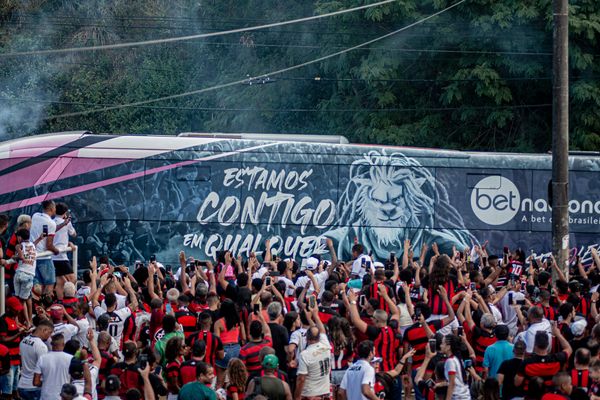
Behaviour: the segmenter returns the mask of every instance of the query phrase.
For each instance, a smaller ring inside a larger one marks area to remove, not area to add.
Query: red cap
[[[15,312],[19,312],[23,310],[23,306],[18,298],[15,297],[11,297],[6,300],[6,307],[7,307],[15,311]]]
[[[63,308],[59,305],[54,304],[50,308],[50,315],[53,321],[60,321],[62,320],[64,315]]]

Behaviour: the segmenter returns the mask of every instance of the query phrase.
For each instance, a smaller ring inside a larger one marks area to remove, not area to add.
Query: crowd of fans
[[[436,244],[421,247],[416,258],[408,240],[386,260],[373,260],[361,243],[354,243],[351,261],[338,260],[331,240],[326,240],[328,261],[316,254],[301,262],[272,256],[268,239],[263,253],[244,259],[222,250],[213,261],[195,260],[181,252],[176,269],[150,256],[148,264],[138,263],[132,268],[115,265],[105,256],[93,257],[81,280],[76,279],[65,251],[76,234],[67,204],[46,201],[34,216],[22,215],[14,222],[0,215],[0,234],[9,233],[0,263],[5,270],[9,294],[5,300],[6,312],[0,318],[0,395],[2,399],[177,399],[184,400],[245,399],[302,400],[407,398],[451,400],[476,399],[598,399],[600,395],[600,327],[597,309],[600,259],[592,250],[593,264],[585,267],[578,260],[569,267],[570,282],[551,256],[544,259],[505,247],[502,255],[488,254],[487,243],[441,255]]]

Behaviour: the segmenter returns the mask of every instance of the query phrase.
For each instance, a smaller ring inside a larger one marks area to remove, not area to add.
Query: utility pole
[[[568,189],[569,167],[568,163],[569,147],[569,73],[568,50],[568,0],[553,0],[553,76],[552,155],[552,235],[553,253],[560,269],[561,268],[568,277],[569,228],[568,202],[569,200]]]

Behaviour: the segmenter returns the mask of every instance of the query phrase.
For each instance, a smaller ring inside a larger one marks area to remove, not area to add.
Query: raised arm
[[[269,262],[272,260],[272,256],[270,244],[270,239],[266,239],[268,240],[265,240],[265,253],[263,258],[265,262]]]
[[[355,293],[351,289],[348,294],[344,289],[342,293],[344,304],[347,310],[349,310],[351,322],[360,332],[365,333],[367,330],[368,325],[361,319],[357,306],[356,300],[357,298]]]
[[[334,245],[333,240],[329,238],[326,239],[326,244],[332,259],[332,265],[337,265],[338,260]]]

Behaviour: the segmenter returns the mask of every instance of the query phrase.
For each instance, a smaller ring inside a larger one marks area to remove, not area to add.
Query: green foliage
[[[0,134],[9,137],[32,133],[87,129],[97,132],[174,134],[187,131],[314,133],[345,135],[353,142],[465,149],[545,152],[551,147],[552,61],[552,13],[550,0],[519,1],[470,0],[452,10],[394,36],[339,56],[273,77],[268,82],[259,80],[179,99],[67,118],[47,119],[57,115],[166,96],[235,81],[296,65],[367,41],[399,29],[454,3],[450,0],[401,0],[378,7],[312,22],[170,44],[64,55],[0,60]],[[139,2],[119,0],[31,0],[0,3],[0,52],[103,44],[212,32],[330,12],[365,4],[376,0],[319,0],[312,2],[285,2],[270,0],[154,0]],[[600,150],[600,62],[600,3],[596,0],[579,0],[570,6],[571,146],[575,149]]]

